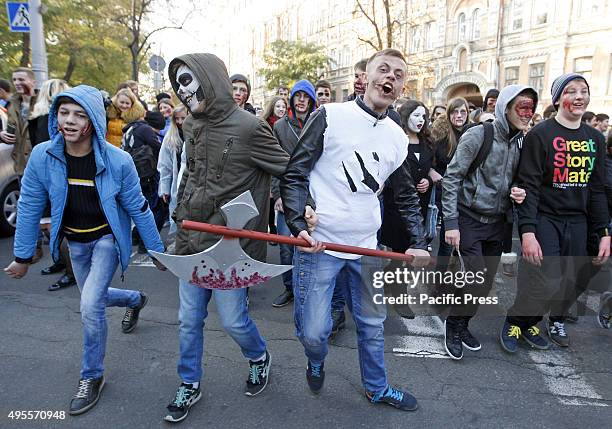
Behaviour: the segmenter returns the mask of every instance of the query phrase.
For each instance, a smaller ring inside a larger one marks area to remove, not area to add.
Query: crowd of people
[[[454,260],[460,260],[464,271],[485,273],[479,288],[453,288],[453,295],[460,298],[438,309],[444,324],[444,346],[451,359],[462,360],[464,348],[475,352],[483,346],[470,330],[470,322],[489,295],[501,261],[503,275],[517,276],[517,294],[499,330],[500,346],[509,353],[517,353],[521,340],[537,349],[569,345],[570,309],[609,259],[612,204],[612,133],[608,133],[608,116],[587,111],[590,95],[589,81],[578,73],[557,76],[551,88],[552,104],[538,113],[539,93],[532,87],[517,84],[487,91],[480,107],[460,97],[430,108],[418,100],[402,98],[407,66],[401,53],[389,48],[355,64],[353,92],[343,103],[333,103],[330,82],[299,80],[291,88],[280,87],[258,116],[250,102],[250,80],[240,73],[229,76],[223,62],[212,54],[190,54],[173,59],[168,71],[174,94],[159,92],[153,109],[139,97],[137,81],[123,82],[112,97],[84,84],[71,89],[66,82],[52,78],[37,89],[33,72],[25,67],[14,70],[11,83],[0,79],[0,141],[12,145],[15,171],[22,179],[13,261],[5,270],[13,278],[22,278],[41,255],[46,234],[54,263],[40,274],[65,273],[49,290],[79,285],[84,333],[84,348],[78,389],[70,405],[70,414],[82,414],[97,404],[104,382],[103,362],[106,338],[105,306],[126,307],[121,331],[131,333],[150,297],[145,292],[109,287],[116,267],[127,270],[133,244],[141,254],[153,251],[189,256],[217,243],[219,236],[181,228],[181,220],[225,224],[219,207],[249,189],[260,214],[246,225],[247,229],[303,238],[311,247],[280,245],[280,263],[294,267],[282,276],[283,291],[269,304],[279,308],[293,303],[296,334],[307,356],[306,384],[316,394],[324,387],[328,340],[345,327],[347,306],[356,326],[362,380],[367,400],[406,410],[418,409],[416,397],[389,384],[385,367],[383,325],[387,309],[372,300],[372,272],[400,267],[396,261],[384,266],[356,255],[325,250],[324,241],[409,254],[415,269],[447,271]],[[250,367],[244,394],[255,397],[267,386],[272,356],[248,311],[248,288],[227,290],[201,288],[180,278],[178,389],[164,416],[168,422],[182,421],[201,396],[203,328],[210,299],[214,295],[221,324],[240,348]],[[602,293],[598,321],[603,328],[611,329],[612,293]],[[247,240],[244,249],[254,260],[267,261],[267,242]],[[512,247],[514,227],[518,229],[522,256],[519,260]],[[394,308],[403,318],[415,317],[409,304]],[[169,229],[165,245],[159,233],[167,222]],[[152,256],[154,264],[163,271],[165,267]],[[429,258],[436,246],[437,258]]]

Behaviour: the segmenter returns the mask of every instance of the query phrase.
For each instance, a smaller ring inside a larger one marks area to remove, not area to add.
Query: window
[[[467,52],[464,48],[459,51],[459,60],[458,65],[459,71],[465,71],[467,66]]]
[[[410,99],[417,99],[417,80],[411,80],[406,82],[403,96],[404,96]]]
[[[464,13],[461,13],[458,18],[458,22],[457,26],[458,30],[458,41],[460,42],[465,40],[466,32],[466,18]]]
[[[609,77],[607,93],[608,95],[612,95],[612,55],[610,55],[609,66]]]
[[[537,26],[546,24],[548,21],[548,11],[550,7],[550,2],[547,0],[537,0],[534,4],[534,10],[533,10],[535,22],[533,23]]]
[[[579,73],[583,75],[588,82],[591,78],[592,66],[592,57],[582,57],[574,59],[574,72]]]
[[[580,17],[587,17],[596,16],[600,9],[599,3],[602,0],[581,0],[578,6],[579,8],[579,13]]]
[[[409,53],[413,54],[418,52],[420,50],[421,40],[421,36],[420,27],[418,26],[413,26],[410,30],[410,38]]]
[[[472,40],[476,40],[480,39],[480,32],[481,22],[480,9],[476,9],[473,11],[472,18]]]
[[[522,29],[523,25],[523,17],[522,19],[523,12],[523,0],[512,0],[510,18],[511,16],[511,31],[517,31]]]
[[[506,87],[507,85],[518,84],[519,68],[517,67],[507,67],[505,70],[505,83]]]
[[[528,84],[536,90],[539,96],[541,96],[544,85],[544,79],[545,63],[538,63],[536,64],[531,64],[529,67],[529,79]]]
[[[435,23],[433,22],[428,22],[425,26],[424,32],[425,44],[425,50],[431,50],[434,48],[434,44],[436,36],[435,31]]]

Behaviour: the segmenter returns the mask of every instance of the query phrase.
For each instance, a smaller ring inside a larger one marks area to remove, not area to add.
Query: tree
[[[182,29],[187,19],[195,10],[195,6],[192,0],[190,0],[190,8],[185,14],[180,23],[176,22],[171,19],[169,21],[169,25],[164,25],[159,27],[151,28],[149,20],[155,5],[155,0],[118,0],[115,9],[115,22],[119,23],[129,35],[126,45],[129,49],[131,57],[131,68],[132,80],[138,81],[139,73],[142,67],[146,67],[144,61],[149,51],[150,47],[149,41],[151,36],[156,33],[168,29]],[[174,8],[169,0],[164,0],[166,9],[170,11]]]
[[[382,0],[384,16],[384,21],[377,14],[376,0],[371,0],[369,5],[363,0],[356,0],[355,9],[352,14],[361,14],[367,19],[372,26],[376,37],[368,39],[357,35],[358,40],[372,47],[377,51],[393,47],[393,34],[395,26],[401,26],[399,21],[391,18],[392,14],[390,8],[390,0]]]
[[[314,83],[318,80],[323,70],[331,59],[324,53],[324,48],[308,42],[277,40],[271,44],[271,49],[264,54],[264,60],[266,67],[259,70],[266,80],[266,85],[268,89],[274,89],[281,85],[293,86],[295,82],[301,79],[307,79]]]

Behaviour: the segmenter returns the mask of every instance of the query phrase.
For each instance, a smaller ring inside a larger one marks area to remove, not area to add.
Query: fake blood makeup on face
[[[531,119],[534,113],[534,104],[533,100],[528,99],[526,100],[522,100],[517,103],[514,108],[517,114],[520,118],[524,118]]]

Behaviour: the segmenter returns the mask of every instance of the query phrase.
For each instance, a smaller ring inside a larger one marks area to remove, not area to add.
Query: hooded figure
[[[51,235],[49,247],[54,261],[59,260],[59,246],[63,213],[66,205],[68,184],[67,177],[64,138],[58,131],[57,110],[57,99],[64,96],[71,98],[79,105],[85,109],[94,128],[92,143],[97,172],[95,182],[101,205],[118,247],[122,272],[127,269],[132,250],[131,237],[131,223],[133,219],[148,249],[163,251],[164,247],[159,238],[150,210],[140,190],[139,179],[131,157],[127,152],[109,145],[105,140],[105,119],[102,95],[97,89],[83,84],[59,94],[54,100],[49,112],[48,130],[51,140],[36,146],[26,170],[32,170],[23,180],[19,204],[21,211],[18,220],[18,228],[15,238],[15,256],[26,259],[33,254],[37,234],[38,235],[40,215],[46,203],[46,198],[42,201],[37,197],[43,192],[48,192],[51,203]],[[20,223],[34,225],[31,229],[19,228]],[[37,222],[31,223],[32,218]]]
[[[247,101],[250,97],[251,90],[251,86],[249,81],[247,77],[241,74],[235,74],[230,77],[230,81],[232,84],[236,82],[241,82],[245,84],[247,88],[247,92],[243,108],[250,113],[256,114],[254,107]]]
[[[500,91],[494,88],[488,91],[485,96],[483,102],[482,108],[484,112],[495,113],[495,103],[493,99],[497,100],[498,96],[499,98]],[[491,101],[492,106],[488,108],[489,100]]]
[[[475,126],[467,130],[462,136],[454,156],[449,165],[444,177],[442,203],[446,229],[458,229],[459,208],[475,213],[477,217],[494,219],[504,217],[511,204],[508,194],[510,187],[513,183],[518,166],[523,133],[510,125],[507,118],[506,109],[517,96],[523,92],[530,92],[534,98],[533,112],[537,108],[538,93],[530,87],[522,85],[510,85],[502,90],[497,101],[495,114],[493,144],[487,157],[472,175],[464,177],[484,140],[484,127]]]
[[[184,64],[192,71],[200,85],[194,95],[199,102],[184,122],[183,129],[185,140],[186,169],[182,177],[177,196],[178,203],[174,216],[177,221],[185,219],[221,225],[226,224],[219,208],[245,191],[250,190],[260,215],[251,220],[244,228],[263,232],[267,231],[270,181],[271,175],[282,175],[289,158],[279,145],[266,123],[238,107],[232,96],[231,84],[224,64],[219,58],[211,54],[189,54],[174,59],[169,66],[169,79],[178,95],[180,86],[177,80],[177,70]],[[206,249],[218,241],[219,237],[211,234],[185,230],[179,227],[177,232],[175,253],[179,255],[196,253]],[[261,261],[266,260],[266,241],[244,240],[243,247],[250,256]]]

